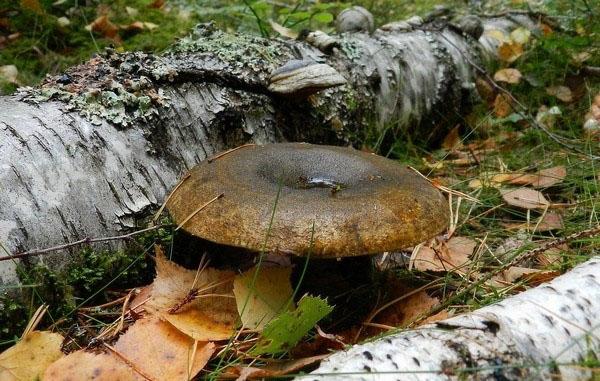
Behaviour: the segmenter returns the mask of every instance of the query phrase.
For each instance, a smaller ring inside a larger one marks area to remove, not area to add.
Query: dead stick
[[[111,241],[128,239],[141,234],[167,227],[174,227],[174,225],[167,224],[163,225],[157,225],[133,232],[124,235],[95,238],[85,238],[78,241],[68,243],[44,249],[36,249],[24,252],[13,254],[9,254],[0,258],[0,261],[12,260],[21,258],[41,255],[70,248],[75,246],[93,243],[106,242]]]

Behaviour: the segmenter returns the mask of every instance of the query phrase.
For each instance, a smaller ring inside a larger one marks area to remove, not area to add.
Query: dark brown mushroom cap
[[[279,252],[318,257],[339,257],[378,253],[401,249],[421,242],[443,231],[448,224],[448,207],[445,198],[427,181],[409,169],[389,159],[348,148],[297,143],[276,144],[247,146],[231,152],[217,159],[200,163],[173,193],[166,206],[176,222],[182,222],[200,206],[221,193],[225,194],[186,222],[182,228],[192,234],[217,243],[260,251]],[[275,212],[268,240],[267,233],[274,208]],[[312,227],[314,223],[314,235],[311,249]]]

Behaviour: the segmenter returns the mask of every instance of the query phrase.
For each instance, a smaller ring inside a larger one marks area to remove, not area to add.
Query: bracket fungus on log
[[[332,67],[324,63],[319,63],[309,59],[291,60],[274,71],[271,76],[268,88],[271,92],[282,95],[302,95],[307,96],[325,89],[345,84],[346,80]]]
[[[219,244],[243,248],[255,251],[327,258],[372,254],[401,249],[421,242],[441,232],[447,225],[447,202],[440,192],[419,175],[389,159],[350,148],[299,143],[242,146],[216,158],[199,163],[169,197],[166,207],[176,222],[186,221],[182,227],[188,233]],[[224,195],[201,212],[189,218],[198,207],[220,193]]]

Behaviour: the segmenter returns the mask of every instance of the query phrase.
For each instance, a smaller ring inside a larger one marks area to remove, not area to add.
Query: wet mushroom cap
[[[421,242],[443,231],[448,223],[448,207],[445,198],[426,180],[406,167],[386,158],[348,148],[297,143],[252,145],[235,150],[216,159],[200,163],[173,193],[166,205],[175,222],[181,223],[202,205],[219,194],[223,196],[192,217],[181,228],[198,237],[221,244],[255,250],[325,258],[372,254],[401,249]]]

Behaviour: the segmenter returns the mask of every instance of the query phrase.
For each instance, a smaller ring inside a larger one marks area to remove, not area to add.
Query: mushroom
[[[374,29],[374,19],[371,13],[363,7],[359,6],[353,6],[340,12],[336,18],[336,29],[338,33],[351,32],[364,32],[371,33]]]
[[[448,215],[447,202],[440,192],[421,176],[392,160],[349,148],[298,143],[283,143],[262,145],[248,145],[199,164],[170,196],[166,206],[175,222],[182,224],[182,229],[193,235],[218,244],[277,254],[290,254],[315,258],[329,258],[366,255],[398,250],[414,245],[440,233],[447,227]],[[213,202],[194,216],[195,210],[213,198]]]
[[[327,88],[338,86],[346,83],[345,78],[340,75],[334,68],[324,63],[318,63],[309,59],[291,60],[273,72],[268,87],[269,91],[282,95],[302,95],[307,96]]]

